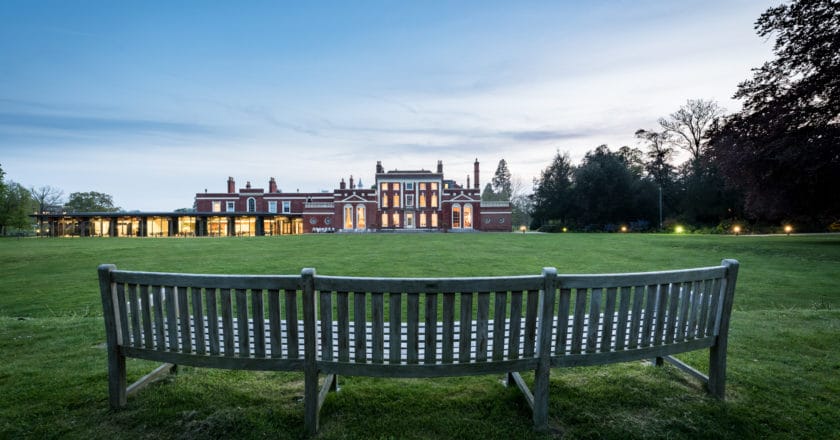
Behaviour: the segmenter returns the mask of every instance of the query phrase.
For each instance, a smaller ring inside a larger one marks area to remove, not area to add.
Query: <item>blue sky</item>
[[[245,2],[71,1],[0,1],[0,164],[7,177],[28,187],[50,185],[65,192],[96,191],[112,194],[116,204],[128,210],[165,211],[191,206],[195,192],[224,190],[227,176],[264,188],[273,176],[284,191],[317,191],[336,187],[340,179],[351,175],[371,185],[377,159],[388,169],[430,169],[443,159],[445,174],[462,182],[471,171],[474,158],[482,162],[482,184],[490,178],[500,158],[527,187],[558,151],[569,152],[574,162],[599,144],[638,146],[632,134],[637,128],[656,129],[656,120],[678,109],[688,98],[714,99],[732,113],[741,107],[731,97],[738,83],[750,77],[750,69],[771,58],[771,43],[756,36],[752,25],[761,13],[778,2],[756,0],[537,2]]]

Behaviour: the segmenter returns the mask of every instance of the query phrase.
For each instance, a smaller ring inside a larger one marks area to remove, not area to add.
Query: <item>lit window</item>
[[[392,215],[393,222],[393,226],[395,227],[399,227],[400,225],[400,216],[399,212],[394,212]]]
[[[422,191],[426,190],[426,184],[425,182],[421,182],[420,184],[419,182],[419,190]]]
[[[414,205],[414,195],[412,194],[406,194],[406,207],[413,207]]]
[[[431,198],[431,207],[436,208],[438,207],[438,198],[437,193],[432,193]]]
[[[421,208],[425,208],[426,206],[426,196],[424,192],[421,192],[419,196],[418,203],[419,201],[418,206]]]
[[[438,183],[436,182],[431,182],[430,185],[431,190],[435,191],[438,190]]]
[[[407,213],[406,214],[406,219],[405,224],[406,228],[413,228],[414,226],[414,214],[413,212],[409,212]]]
[[[366,208],[362,205],[358,205],[356,208],[356,225],[357,229],[366,229]]]
[[[345,206],[344,211],[344,229],[353,229],[353,210],[352,206],[347,205],[349,206]]]
[[[220,201],[213,201],[212,204],[212,212],[221,212],[222,202]]]
[[[269,201],[268,204],[268,212],[273,213],[277,213],[277,201]]]
[[[461,228],[461,207],[458,205],[454,205],[452,208],[452,228]]]
[[[433,228],[437,228],[438,226],[438,214],[437,212],[433,212],[431,215],[431,225]]]
[[[466,228],[472,228],[472,206],[468,204],[464,206],[463,213],[463,227]]]
[[[384,212],[383,212],[381,216],[381,227],[388,227],[388,214]]]
[[[388,195],[386,194],[382,194],[381,197],[381,204],[383,208],[387,208],[388,206]]]
[[[382,182],[380,186],[380,187],[382,191],[386,191],[388,188],[388,183],[386,182]]]
[[[229,212],[234,212],[235,210],[235,202],[233,201],[228,201],[226,205],[226,211]]]
[[[282,213],[287,214],[291,213],[291,201],[283,201],[282,204]]]
[[[393,197],[393,207],[397,208],[400,207],[400,198],[399,194],[394,194]]]
[[[392,184],[392,190],[396,191],[400,190],[400,184],[395,182],[395,183]]]
[[[247,203],[247,211],[250,212],[256,212],[256,202],[254,198],[248,198]]]
[[[427,227],[426,216],[427,218],[426,213],[421,213],[423,212],[419,213],[419,227],[421,228],[425,228]]]

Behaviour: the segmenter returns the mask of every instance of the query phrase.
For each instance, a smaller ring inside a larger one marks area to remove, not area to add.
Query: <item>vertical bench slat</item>
[[[366,362],[367,358],[366,329],[367,322],[366,317],[366,293],[354,292],[354,325],[355,355],[354,360],[357,362]]]
[[[700,299],[700,308],[698,318],[696,338],[704,338],[706,334],[706,326],[708,315],[710,297],[712,293],[712,288],[713,280],[705,280],[704,285],[703,293]]]
[[[427,293],[425,296],[426,305],[425,310],[425,330],[424,363],[429,364],[435,364],[437,361],[437,315],[438,293]]]
[[[675,333],[678,326],[679,316],[679,307],[684,288],[683,283],[675,283],[670,285],[668,310],[666,331],[665,336],[665,344],[673,344],[675,337]]]
[[[613,328],[614,321],[615,307],[617,292],[617,288],[607,288],[606,301],[604,306],[603,319],[603,328],[601,340],[600,352],[609,352],[612,348]]]
[[[154,345],[154,341],[152,317],[152,301],[150,301],[150,290],[148,285],[138,285],[140,298],[140,302],[142,310],[144,348],[149,349],[153,349]]]
[[[129,345],[128,339],[130,338],[128,316],[128,310],[124,283],[117,283],[117,304],[115,304],[120,318],[119,320],[120,332],[122,340],[118,342],[124,345]]]
[[[384,302],[383,293],[379,292],[371,292],[372,331],[372,363],[382,363],[384,359]]]
[[[472,339],[473,334],[472,329],[472,305],[473,294],[470,292],[462,292],[460,296],[460,318],[459,322],[460,330],[459,353],[458,358],[459,362],[464,363],[469,362],[471,357]]]
[[[408,364],[416,364],[418,360],[419,316],[419,293],[407,293],[407,350],[406,359]]]
[[[129,306],[131,316],[132,346],[139,348],[142,346],[141,333],[141,329],[137,293],[137,286],[133,284],[128,286]]]
[[[600,315],[602,295],[602,289],[596,288],[591,290],[590,299],[590,309],[587,329],[586,350],[587,353],[592,353],[596,352],[598,341],[598,333],[601,326],[600,319]]]
[[[492,361],[500,361],[504,359],[504,354],[505,340],[504,336],[506,319],[507,299],[508,293],[505,291],[497,291],[495,294],[494,310],[493,337]]]
[[[233,317],[231,297],[231,289],[221,289],[221,294],[222,322],[223,326],[222,333],[224,353],[225,356],[233,356],[235,347],[234,342]]]
[[[162,351],[166,349],[166,345],[165,340],[166,336],[165,331],[165,325],[163,307],[163,291],[158,287],[152,287],[152,291],[154,306],[155,326],[154,324],[156,340],[155,349]]]
[[[248,315],[247,292],[243,289],[236,289],[235,295],[236,299],[237,330],[239,342],[239,356],[246,357],[250,356],[249,319]]]
[[[268,296],[269,318],[269,327],[271,351],[271,358],[282,358],[282,352],[281,312],[280,301],[280,293],[278,289],[270,289],[267,294]]]
[[[536,336],[536,330],[537,318],[539,310],[539,292],[536,290],[529,290],[527,293],[526,314],[525,327],[525,344],[523,354],[526,357],[533,357],[535,352]]]
[[[284,289],[286,317],[286,326],[287,348],[289,358],[300,358],[300,341],[298,325],[298,296],[296,290],[288,289]]]
[[[647,347],[652,344],[653,330],[655,323],[654,317],[655,319],[658,296],[658,285],[648,285],[646,288],[646,295],[644,307],[644,316],[642,334],[641,347]]]
[[[722,298],[723,293],[722,286],[722,279],[719,278],[714,280],[712,291],[710,296],[708,317],[707,319],[706,336],[711,336],[716,335],[716,325],[719,312],[718,311],[722,302]]]
[[[389,342],[388,346],[389,352],[389,362],[393,364],[399,364],[401,361],[401,348],[402,344],[401,329],[401,302],[402,294],[391,292],[389,295],[390,310],[389,308]]]
[[[177,315],[178,303],[174,286],[165,286],[165,303],[167,324],[169,351],[177,351],[179,343],[178,340],[178,330]]]
[[[333,352],[334,348],[333,344],[332,317],[332,292],[326,291],[320,291],[320,295],[319,313],[321,337],[320,349],[321,351],[320,355],[322,360],[329,361],[333,361]]]
[[[683,291],[681,292],[680,307],[680,317],[677,332],[675,336],[675,341],[680,342],[685,341],[689,325],[689,316],[690,306],[693,301],[697,287],[697,281],[692,282],[683,283]]]
[[[251,289],[251,303],[253,320],[254,354],[257,357],[266,357],[265,332],[264,302],[262,289]]]
[[[631,287],[620,287],[619,300],[618,321],[616,325],[615,340],[615,350],[623,350],[627,344],[626,335],[627,337],[628,314],[630,310]]]
[[[213,288],[205,288],[205,296],[207,307],[208,335],[209,345],[209,351],[210,355],[218,355],[220,351],[219,316],[217,306],[217,289]]]
[[[455,294],[450,292],[445,292],[443,295],[443,313],[442,336],[442,363],[451,363],[453,359],[454,355],[454,312]]]
[[[478,292],[476,326],[476,348],[475,361],[482,362],[487,361],[489,313],[490,292]]]
[[[554,354],[559,355],[566,354],[568,351],[568,335],[571,298],[571,289],[565,288],[561,288],[560,293],[559,304],[557,314],[557,321],[556,328],[557,330]]]
[[[585,310],[587,295],[587,289],[577,288],[575,290],[575,306],[572,333],[572,343],[570,349],[570,354],[580,354],[582,351],[583,331],[585,327]]]
[[[196,353],[202,355],[206,354],[206,343],[204,319],[204,311],[202,299],[202,289],[194,286],[191,290],[193,313],[193,318],[195,338],[195,347]]]
[[[656,323],[655,324],[653,344],[655,346],[662,345],[664,335],[667,313],[669,290],[670,284],[660,284],[657,289],[657,298],[655,312]]]
[[[508,359],[515,360],[520,358],[520,349],[521,325],[523,294],[521,291],[512,291],[510,294],[510,314],[508,332],[509,336],[508,341]]]
[[[643,303],[645,295],[645,286],[636,286],[633,288],[632,299],[632,317],[630,325],[630,330],[628,340],[628,348],[633,349],[637,348],[639,345],[640,326],[642,325],[642,317]]]
[[[349,339],[349,296],[348,292],[337,292],[336,296],[338,320],[338,333],[337,337],[338,353],[338,360],[341,362],[349,362],[350,358]]]
[[[190,314],[187,288],[176,286],[172,288],[175,290],[175,295],[177,298],[181,339],[181,351],[184,353],[193,353],[192,341],[191,318]]]

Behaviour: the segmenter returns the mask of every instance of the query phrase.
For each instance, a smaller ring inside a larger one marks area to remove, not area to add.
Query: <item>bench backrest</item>
[[[535,367],[538,357],[550,357],[553,365],[584,365],[675,353],[715,345],[716,337],[727,331],[738,262],[726,259],[721,266],[678,271],[609,275],[557,275],[553,268],[544,269],[542,275],[474,278],[377,278],[316,276],[314,269],[305,269],[300,276],[198,275],[121,271],[110,265],[100,266],[103,305],[110,344],[125,347],[126,353],[176,363],[196,363],[207,366],[265,369],[299,369],[305,360],[325,372],[355,375],[378,375],[388,368],[389,375],[420,376],[468,374],[499,371],[522,371]]]

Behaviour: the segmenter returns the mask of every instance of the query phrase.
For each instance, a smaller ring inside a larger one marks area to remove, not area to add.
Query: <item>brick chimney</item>
[[[227,183],[227,193],[231,194],[236,193],[235,184],[233,177],[229,177]]]
[[[477,158],[476,157],[474,164],[474,189],[480,189],[479,186],[479,162]]]
[[[377,174],[381,174],[385,172],[382,164],[381,161],[377,161],[376,168],[376,172]]]
[[[437,171],[435,171],[439,174],[442,174],[443,172],[443,165],[442,160],[438,160],[437,165]]]
[[[342,190],[346,189],[346,184],[344,178],[342,178],[340,182],[340,184],[339,188]]]
[[[350,189],[355,189],[354,183],[354,179],[352,175],[351,175],[349,179],[349,185]]]
[[[274,177],[271,177],[269,183],[269,193],[277,193],[277,185],[276,181]]]

